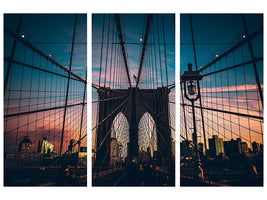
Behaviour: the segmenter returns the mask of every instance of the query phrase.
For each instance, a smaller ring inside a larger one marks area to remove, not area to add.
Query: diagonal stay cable
[[[236,49],[241,46],[248,42],[248,39],[245,39],[241,41],[237,43],[238,44],[234,46],[225,52],[221,55],[220,55],[215,59],[213,60],[205,66],[200,69],[199,72],[200,72],[211,66],[215,63],[219,61],[220,60],[225,57]],[[259,34],[263,32],[263,27],[261,27],[261,28],[257,30],[251,34],[250,35],[250,40]]]
[[[218,73],[219,73],[229,70],[244,66],[251,64],[253,64],[253,62],[257,62],[256,63],[260,61],[263,61],[263,57],[254,57],[254,60],[252,60],[240,63],[241,64],[238,64],[228,67],[221,69],[211,72],[204,74],[201,76],[203,77],[211,75]]]
[[[200,109],[201,113],[202,126],[204,138],[204,144],[206,149],[207,149],[206,138],[206,134],[204,119],[203,115],[202,102],[200,87],[199,80],[199,76],[197,79],[197,86],[199,98]],[[192,42],[194,57],[196,71],[198,71],[197,57],[196,52],[195,44],[194,33],[193,27],[191,14],[189,14],[189,16],[191,31]],[[193,113],[193,117],[194,115],[196,113]],[[196,133],[196,130],[195,131]]]
[[[262,116],[248,115],[250,114],[239,113],[230,111],[222,110],[213,108],[205,107],[201,107],[204,109],[212,111],[225,113],[239,116],[251,118],[262,120],[263,120],[263,117]],[[183,105],[186,106],[190,106],[192,105],[186,104]],[[195,105],[196,108],[200,108],[200,106]],[[182,105],[181,102],[180,105]]]
[[[105,118],[100,122],[93,128],[92,127],[92,131],[102,124],[104,122],[111,117],[113,113],[114,113],[119,109],[126,103],[129,98],[129,95],[125,100],[124,102],[123,102],[115,109],[109,114],[108,114],[106,118]]]
[[[104,87],[101,86],[97,84],[93,83],[92,82],[92,86],[93,88],[101,91],[104,92],[104,88]],[[108,90],[113,90],[114,91],[115,90],[118,93],[127,93],[127,94],[130,92],[124,91],[126,92],[123,91],[114,89],[114,90],[109,88],[106,87],[105,89]]]
[[[159,119],[166,124],[173,130],[175,131],[175,129],[171,126],[170,126],[168,122],[165,121],[167,120],[162,119],[162,117],[155,112],[149,108],[148,109],[148,105],[147,107],[146,104],[141,101],[140,101],[144,106],[145,108],[151,112]]]
[[[152,14],[148,14],[147,19],[147,23],[145,33],[143,46],[142,50],[142,54],[141,56],[139,69],[138,74],[136,86],[137,88],[138,86],[140,79],[141,74],[144,60],[145,55],[148,41],[151,25],[152,20],[153,16]]]
[[[128,95],[124,95],[122,96],[111,98],[104,99],[98,100],[92,100],[92,103],[102,102],[107,101],[109,101],[122,98],[127,96]]]
[[[158,132],[160,136],[166,145],[169,145],[164,138],[160,132],[157,128],[156,126],[155,130],[156,128],[157,134]],[[145,111],[144,104],[143,102],[140,102],[144,105],[141,105],[141,109],[144,111]],[[151,131],[150,127],[148,125],[149,130]],[[145,119],[147,120],[149,119]],[[147,122],[148,122],[149,121],[147,121]]]
[[[163,36],[164,50],[165,65],[166,80],[167,86],[169,84],[168,81],[168,69],[167,71],[168,66],[167,61],[166,50],[165,33],[164,19],[164,15],[162,15],[162,20],[163,32]]]
[[[154,114],[155,114],[155,116],[160,118],[159,114],[158,116],[157,113],[154,112],[146,106],[144,102],[140,101],[141,103],[141,109],[145,110],[143,111],[148,110]],[[163,140],[166,145],[169,145],[164,138],[157,128],[156,126],[156,130],[159,134]],[[175,132],[175,129],[174,129],[167,123],[169,127],[173,129]],[[161,119],[165,124],[166,122],[166,121],[162,119]]]
[[[156,126],[153,126],[153,129],[156,129],[156,131],[159,135],[163,141],[167,146],[169,146],[171,145],[167,143],[165,139],[161,133],[157,128]],[[144,111],[146,111],[144,107],[145,104],[141,101],[141,103],[142,103],[140,108]],[[157,148],[157,152],[158,150],[161,155],[161,151],[160,148]],[[163,156],[162,159],[163,161],[167,161],[166,160]],[[149,124],[148,126],[148,127],[151,132],[150,126],[149,128]],[[148,122],[148,119],[145,120]],[[149,120],[152,121],[151,119]],[[142,105],[143,103],[143,107]],[[151,118],[151,116],[149,117]]]
[[[11,57],[4,57],[4,61],[11,63],[11,62],[17,65],[17,66],[26,67],[37,70],[47,73],[62,77],[67,78],[69,77],[67,76],[66,75],[55,72],[39,67],[29,64],[15,60],[13,59],[12,61]],[[70,77],[70,79],[81,82],[85,82],[87,81],[83,81],[83,80],[72,77]]]
[[[66,107],[64,106],[57,106],[59,107],[55,107],[43,109],[35,110],[27,112],[26,110],[26,112],[22,112],[10,114],[4,115],[4,118],[8,118],[13,117],[24,115],[36,113],[41,112],[52,110],[61,109]],[[75,104],[67,105],[67,107],[71,107],[76,106],[83,105],[83,102]],[[85,104],[87,104],[86,102]]]
[[[97,153],[98,151],[101,147],[108,136],[111,132],[112,128],[112,126],[109,131],[107,133],[104,138],[101,142],[99,146],[96,150]],[[128,106],[128,104],[126,104],[126,105],[123,109],[123,110],[127,110]],[[120,128],[121,124],[121,122],[119,126],[116,130],[116,131]]]
[[[97,149],[96,152],[98,152],[98,151],[101,147],[106,139],[110,133],[112,129],[112,126],[111,128],[107,133],[103,140],[102,141],[100,145]],[[103,158],[99,168],[101,169],[108,154],[109,150],[108,148],[105,153],[105,154],[104,158]],[[124,110],[128,108],[128,104],[122,109]]]
[[[30,43],[30,41],[24,39],[26,38],[18,37],[17,37],[16,33],[15,33],[10,29],[8,27],[4,27],[5,31],[4,29],[5,33],[6,33],[13,37],[15,37],[24,45],[38,54],[42,57],[48,60],[53,64],[54,64],[58,67],[66,72],[71,74],[73,76],[79,80],[83,82],[87,82],[85,80],[76,74],[72,72],[66,67],[65,67],[52,58],[51,55],[47,55],[36,47]]]
[[[124,44],[124,40],[123,37],[121,24],[120,20],[120,16],[119,14],[115,14],[115,18],[117,26],[117,31],[119,35],[120,44],[122,52],[123,60],[124,60],[124,64],[127,75],[128,81],[130,88],[132,87],[131,84],[130,76],[129,75],[129,71],[127,59],[126,52]]]

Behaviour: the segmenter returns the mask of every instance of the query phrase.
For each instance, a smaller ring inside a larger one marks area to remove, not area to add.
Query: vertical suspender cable
[[[262,109],[264,104],[263,101],[263,96],[262,89],[260,83],[259,76],[257,68],[255,59],[253,50],[251,42],[250,33],[249,35],[248,29],[245,18],[244,13],[242,16],[243,24],[247,38],[249,49],[251,56],[251,58],[253,62],[253,66],[256,82],[260,96],[261,101],[262,105]]]
[[[62,149],[64,134],[65,125],[66,115],[67,106],[69,93],[69,88],[71,71],[72,63],[73,52],[74,46],[75,34],[76,30],[77,18],[77,14],[75,14],[75,18],[73,34],[72,42],[71,53],[70,60],[70,64],[68,72],[67,90],[66,93],[65,106],[64,111],[63,122],[61,138],[60,149],[60,157],[62,154]]]
[[[104,35],[105,21],[105,15],[104,13],[103,20],[102,34],[101,49],[100,64],[99,80],[98,86],[99,85],[100,86],[101,81],[101,77],[102,63],[103,49],[103,45]]]
[[[202,124],[204,139],[205,150],[207,150],[206,139],[206,135],[205,131],[204,120],[202,106],[201,94],[200,93],[199,80],[197,80],[197,85],[198,89],[199,99],[201,111]],[[196,54],[195,46],[194,35],[192,21],[191,14],[189,14],[190,23],[191,29],[191,33],[193,46],[194,56],[196,71],[198,71],[197,61]]]
[[[21,26],[23,16],[21,13],[19,20],[16,32],[16,36],[14,40],[14,42],[12,48],[10,59],[11,57],[11,59],[8,66],[7,73],[6,78],[5,76],[4,89],[4,94],[6,93],[6,89],[9,78],[9,76],[12,64],[13,59],[15,52],[16,47],[18,39]]]
[[[81,138],[82,129],[83,121],[84,109],[85,103],[86,89],[87,83],[84,83],[84,87],[83,98],[82,110],[81,117],[80,129],[79,133],[78,148],[78,152],[80,152],[80,146],[81,140],[80,142]],[[87,67],[86,70],[86,79],[85,79],[87,82]]]
[[[155,39],[155,33],[154,29],[155,29],[153,24],[152,29],[153,27],[152,31],[153,35],[153,39],[154,53],[155,62],[155,66],[156,80],[158,80],[157,69],[157,61],[156,56],[157,58],[156,54]],[[156,87],[157,89],[158,85],[158,81],[156,81],[156,85],[157,83]]]
[[[107,67],[108,58],[109,48],[109,41],[110,27],[110,23],[111,15],[109,15],[108,31],[107,40],[106,55],[105,70],[104,83],[104,87],[106,87],[106,81]]]
[[[112,36],[112,41],[111,54],[110,65],[109,80],[109,86],[111,89],[111,76],[113,68],[113,62],[112,64],[113,58],[113,51],[114,47],[113,49],[114,43],[114,34],[115,30],[114,32],[115,27],[115,23],[113,19],[113,23]]]
[[[159,53],[160,67],[161,80],[161,84],[163,88],[163,82],[162,71],[161,58],[161,54],[160,50],[161,52],[160,47],[160,39],[159,32],[159,28],[158,23],[159,25],[158,18],[158,14],[157,17],[157,27],[158,41]]]
[[[168,83],[168,76],[167,65],[166,50],[165,35],[165,31],[164,20],[164,16],[162,13],[162,19],[163,31],[163,35],[164,49],[165,62],[166,74],[166,78],[167,86],[166,84],[167,88],[169,84]]]

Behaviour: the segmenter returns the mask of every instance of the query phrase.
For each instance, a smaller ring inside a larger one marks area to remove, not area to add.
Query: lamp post
[[[192,71],[192,65],[190,62],[188,65],[188,71],[185,71],[183,75],[181,76],[181,80],[183,84],[184,93],[184,97],[190,101],[192,105],[193,123],[193,127],[194,131],[192,134],[194,148],[195,156],[195,161],[194,163],[195,167],[195,171],[194,169],[195,174],[194,178],[196,181],[203,180],[203,171],[201,167],[201,165],[198,147],[197,136],[197,132],[195,115],[195,111],[194,102],[199,99],[200,95],[197,91],[198,91],[197,84],[198,86],[197,82],[202,79],[202,76],[197,72],[199,71]]]

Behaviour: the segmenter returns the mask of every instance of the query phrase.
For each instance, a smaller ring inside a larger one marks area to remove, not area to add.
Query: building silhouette
[[[38,147],[38,152],[44,155],[50,156],[54,149],[54,145],[50,143],[49,142],[46,138],[45,136],[43,139],[44,140],[39,140]]]
[[[115,138],[111,138],[110,145],[110,167],[115,167],[116,163],[118,162],[120,157],[119,144],[118,140]]]
[[[19,144],[18,152],[20,153],[22,158],[28,159],[30,155],[32,146],[32,143],[30,139],[29,140],[29,136],[25,136],[24,138]]]
[[[223,140],[222,138],[218,138],[218,136],[216,135],[212,135],[214,136],[210,139],[209,140],[209,149],[210,157],[215,157],[219,155],[219,154],[223,154],[225,153],[224,149]]]
[[[70,139],[70,143],[68,147],[69,152],[71,153],[75,153],[75,139]]]
[[[181,142],[180,145],[181,153],[181,157],[185,157],[184,158],[188,157],[192,157],[193,155],[193,149],[191,143],[192,145],[192,141],[188,140],[185,140]]]
[[[200,155],[204,155],[205,150],[204,145],[203,143],[198,143],[198,147]]]
[[[258,143],[254,141],[252,144],[252,149],[253,153],[258,153],[260,151],[260,147],[259,143]]]
[[[241,146],[242,150],[243,153],[247,153],[248,151],[248,146],[246,142],[241,142]]]
[[[235,140],[231,139],[230,141],[224,141],[223,145],[224,143],[225,155],[227,155],[229,157],[236,156],[240,155],[242,153],[241,140],[242,139],[238,138]]]

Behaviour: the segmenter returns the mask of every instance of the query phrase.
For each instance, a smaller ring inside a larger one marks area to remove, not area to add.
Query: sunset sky
[[[162,16],[164,19],[165,40],[166,48],[166,56],[168,72],[168,83],[169,85],[175,82],[175,42],[174,15],[170,14],[158,15],[153,15],[153,16],[149,38],[149,40],[144,63],[144,67],[141,74],[139,86],[140,89],[155,88],[167,85],[164,56],[163,37],[163,29]],[[92,82],[98,85],[100,76],[101,78],[100,85],[103,86],[104,82],[105,74],[110,75],[114,70],[110,64],[112,55],[111,57],[112,42],[118,46],[113,45],[113,51],[116,50],[121,57],[121,48],[118,44],[118,39],[117,35],[116,22],[113,15],[105,14],[104,37],[102,51],[102,65],[101,62],[101,47],[102,39],[104,14],[93,14],[92,31]],[[135,87],[136,83],[133,77],[137,77],[140,64],[140,59],[142,51],[144,36],[147,19],[147,14],[120,14],[120,17],[128,63],[130,79],[133,87]],[[158,42],[157,30],[159,31],[160,45],[160,51],[161,57],[159,57],[159,49],[156,45],[156,61],[154,61],[155,57],[153,57],[153,62],[157,64],[157,73],[160,74],[159,63],[162,62],[163,70],[162,71],[163,81],[159,78],[156,80],[152,79],[159,84],[147,84],[150,75],[148,68],[152,66],[150,56],[152,50],[154,40],[157,46]],[[120,80],[120,84],[117,83],[112,77],[106,76],[106,87],[127,89],[129,86],[124,65],[121,66],[116,66],[115,72]],[[147,147],[149,142],[147,137],[140,132],[139,139],[140,146]],[[96,126],[97,120],[96,121],[97,105],[93,103],[92,108],[92,127]],[[171,121],[172,125],[175,129],[175,105],[172,103]],[[172,89],[170,95],[170,101],[175,101],[175,89]],[[96,90],[92,89],[92,99],[97,100],[98,99]],[[92,147],[95,148],[96,133],[93,131]],[[152,122],[146,114],[145,119]],[[101,77],[100,75],[100,64],[102,66]],[[175,133],[173,132],[171,137],[175,138]],[[108,67],[105,70],[106,62],[108,63]],[[152,37],[153,33],[155,33],[156,37]],[[122,64],[122,57],[119,58]],[[123,117],[119,119],[125,121]],[[108,34],[110,31],[109,40],[108,38]],[[113,40],[113,31],[115,36]],[[128,137],[122,137],[126,140]],[[108,41],[110,44],[106,45]]]
[[[19,40],[16,47],[14,57],[15,61],[63,75],[61,76],[32,68],[16,63],[12,65],[8,81],[4,104],[5,106],[4,114],[7,115],[18,113],[63,106],[65,105],[67,78],[68,73],[48,61],[37,53],[26,47]],[[75,14],[23,14],[21,25],[18,37],[28,42],[63,66],[69,69]],[[5,143],[6,151],[15,151],[18,144],[25,135],[29,135],[30,139],[33,143],[33,151],[37,151],[37,142],[45,136],[51,143],[55,144],[55,151],[59,152],[59,142],[61,134],[63,115],[63,109],[57,109],[44,112],[40,112],[28,115],[22,115],[18,117],[8,117],[4,124],[5,130]],[[77,20],[76,31],[73,54],[72,67],[71,71],[76,74],[85,79],[87,63],[87,18],[86,14],[77,14]],[[81,115],[82,106],[75,106],[67,109],[63,150],[66,150],[70,137],[77,140]],[[84,87],[84,83],[76,81],[71,79],[69,92],[68,105],[75,104],[82,102]],[[4,25],[8,29],[16,33],[20,15],[14,14],[4,14]],[[5,58],[10,57],[14,40],[15,39],[5,32],[4,39],[4,54]],[[6,80],[8,64],[6,60],[4,70],[4,79]],[[83,130],[83,134],[86,133],[86,123],[84,123]],[[84,118],[86,122],[86,110]]]
[[[241,67],[210,75],[205,76],[200,82],[200,88],[203,107],[212,108],[228,111],[257,116],[263,116],[263,111],[259,96],[254,72],[252,64],[248,64]],[[192,14],[192,23],[194,35],[198,68],[202,68],[247,37],[245,33],[243,22],[240,14]],[[226,114],[218,112],[204,110],[205,129],[209,139],[213,135],[218,135],[226,140],[233,138],[241,137],[242,141],[251,142],[255,141],[263,143],[263,122],[258,120]],[[191,30],[189,18],[189,14],[181,14],[180,35],[180,70],[181,76],[187,69],[187,64],[192,62],[194,71],[195,66]],[[219,61],[201,72],[202,75],[252,60],[247,43]],[[259,14],[246,14],[245,17],[249,32],[251,34],[260,29],[263,25],[263,15]],[[263,37],[261,32],[251,41],[255,57],[259,58],[263,58]],[[261,88],[263,89],[263,62],[259,61],[256,66],[258,71]],[[181,135],[185,136],[182,108],[181,109]],[[199,134],[203,143],[202,123],[197,123]],[[187,118],[190,128],[193,124],[189,114]],[[199,110],[197,110],[197,120],[201,119]],[[186,113],[191,112],[191,110],[188,106]],[[190,137],[192,131],[189,129]],[[199,100],[196,104],[199,106]]]

